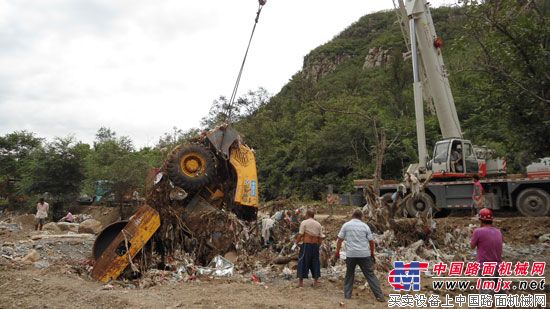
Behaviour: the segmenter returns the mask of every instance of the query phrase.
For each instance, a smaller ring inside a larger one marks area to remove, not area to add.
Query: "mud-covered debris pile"
[[[222,255],[234,251],[240,254],[254,253],[261,249],[261,241],[256,222],[247,222],[239,219],[232,213],[223,209],[218,209],[198,195],[194,197],[191,201],[174,198],[174,193],[177,189],[166,176],[162,177],[151,189],[147,197],[147,203],[158,211],[161,219],[161,225],[153,238],[153,247],[159,254],[164,264],[167,257],[172,257],[178,251],[187,253],[200,264],[205,265],[216,255]]]

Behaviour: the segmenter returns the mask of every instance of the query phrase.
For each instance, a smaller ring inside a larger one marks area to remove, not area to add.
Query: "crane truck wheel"
[[[167,161],[166,169],[170,180],[177,186],[182,188],[187,191],[196,191],[210,183],[214,177],[215,171],[215,162],[212,153],[206,148],[197,144],[186,144],[173,151]]]
[[[424,192],[420,192],[417,196],[413,198],[409,198],[406,202],[406,209],[409,216],[414,217],[418,215],[425,215],[429,210],[434,208],[434,202],[431,196]]]
[[[531,217],[546,216],[550,214],[550,195],[542,189],[534,188],[527,188],[522,191],[518,196],[516,200],[516,204],[519,211],[523,216]]]

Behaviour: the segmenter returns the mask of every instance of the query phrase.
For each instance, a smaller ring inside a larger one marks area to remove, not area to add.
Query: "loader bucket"
[[[100,256],[96,261],[91,274],[93,278],[105,283],[111,280],[117,279],[118,277],[130,263],[134,257],[145,245],[157,230],[160,225],[160,217],[157,211],[147,205],[142,205],[123,228],[102,252]],[[104,239],[112,237],[112,231],[105,234]],[[99,251],[99,247],[106,247],[102,241],[101,245],[94,246]]]
[[[226,159],[229,158],[229,148],[235,141],[239,139],[240,135],[236,130],[228,126],[223,127],[219,127],[219,129],[213,130],[207,133],[206,135],[209,140],[216,150],[224,155]]]
[[[124,228],[127,225],[128,221],[119,221],[111,224],[102,230],[97,237],[94,243],[92,251],[94,260],[98,260],[102,254]]]

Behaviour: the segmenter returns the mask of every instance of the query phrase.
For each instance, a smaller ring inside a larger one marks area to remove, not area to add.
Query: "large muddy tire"
[[[434,210],[434,202],[431,196],[424,192],[420,192],[417,196],[413,198],[409,198],[406,202],[406,209],[409,216],[414,217],[418,215],[424,216],[430,209]]]
[[[523,216],[531,217],[546,216],[550,214],[550,195],[542,189],[534,188],[527,188],[522,191],[518,196],[516,200],[516,204],[519,211]]]
[[[187,191],[196,191],[210,183],[214,177],[216,168],[214,159],[212,154],[209,150],[202,146],[197,144],[187,144],[176,149],[170,156],[166,167],[169,178],[173,184]]]

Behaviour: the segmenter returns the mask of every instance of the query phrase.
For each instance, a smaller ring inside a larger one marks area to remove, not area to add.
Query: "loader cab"
[[[474,174],[477,174],[479,170],[478,161],[473,150],[472,144],[469,140],[457,139],[448,139],[437,142],[434,148],[433,158],[431,161],[432,178],[463,178],[470,177]]]

